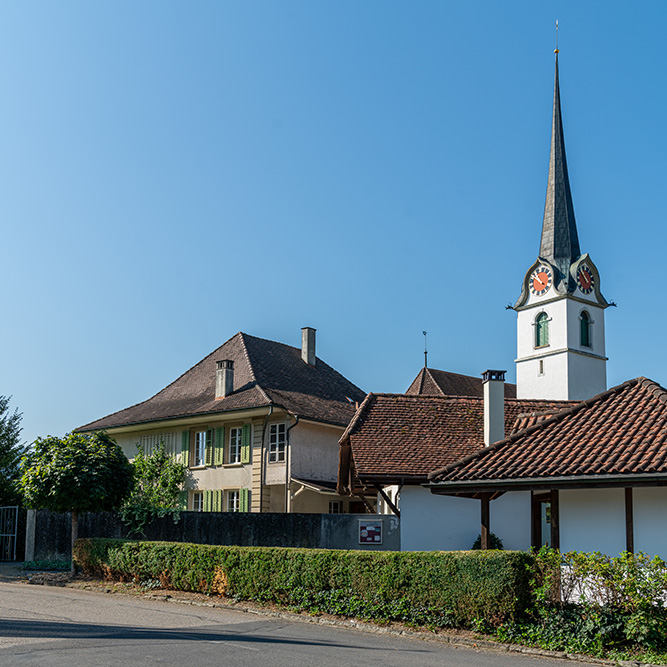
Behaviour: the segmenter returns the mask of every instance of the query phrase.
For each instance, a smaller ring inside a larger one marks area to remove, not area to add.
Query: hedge
[[[496,627],[504,622],[518,619],[531,606],[530,569],[533,557],[525,552],[501,551],[438,552],[375,552],[264,547],[243,547],[104,539],[79,539],[75,546],[75,562],[85,574],[153,586],[225,596],[240,600],[275,603],[299,609],[381,620],[400,620],[422,625],[471,627],[483,623]]]

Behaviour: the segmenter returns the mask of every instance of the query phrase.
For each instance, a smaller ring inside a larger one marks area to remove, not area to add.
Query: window
[[[549,320],[548,316],[544,311],[537,316],[535,323],[535,347],[544,347],[549,345],[549,331],[548,333]]]
[[[230,490],[226,492],[226,512],[238,512],[240,509],[240,495],[239,490]]]
[[[583,311],[580,316],[580,343],[582,347],[591,347],[591,323],[590,315],[585,311]]]
[[[242,428],[230,428],[229,448],[228,455],[228,463],[232,464],[241,462],[242,436]]]
[[[203,430],[194,432],[194,443],[191,467],[199,467],[207,465],[207,450],[210,450],[211,446],[212,430]]]
[[[543,376],[545,374],[544,371],[544,360],[540,359],[539,361],[538,370],[538,374],[539,376]]]
[[[329,513],[332,514],[338,514],[342,513],[342,505],[341,501],[329,501]]]
[[[269,462],[276,462],[285,461],[286,435],[286,424],[273,424],[270,426],[269,441]]]
[[[197,491],[192,493],[192,511],[197,511],[199,512],[203,511],[203,492]]]

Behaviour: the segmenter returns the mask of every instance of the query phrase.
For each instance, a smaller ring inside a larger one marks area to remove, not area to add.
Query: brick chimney
[[[316,366],[316,352],[315,343],[316,329],[309,327],[305,327],[301,329],[302,333],[302,343],[301,354],[302,360],[311,366]]]
[[[233,392],[234,386],[234,362],[231,360],[223,360],[221,361],[217,361],[216,380],[216,392],[215,396],[216,400],[224,398]]]
[[[505,400],[504,391],[505,375],[506,371],[492,370],[487,370],[482,374],[483,380],[484,422],[484,445],[488,446],[505,438],[505,415],[504,404]]]

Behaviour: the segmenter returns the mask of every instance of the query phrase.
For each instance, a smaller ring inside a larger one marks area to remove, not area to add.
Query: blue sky
[[[318,355],[366,391],[404,391],[423,363],[423,330],[429,331],[429,366],[474,375],[488,368],[507,368],[513,381],[517,316],[504,308],[518,297],[522,277],[538,253],[548,163],[556,18],[560,21],[561,91],[569,169],[581,245],[600,268],[602,292],[619,306],[606,311],[609,386],[642,374],[667,384],[667,360],[663,352],[666,143],[664,30],[666,2],[544,2],[357,0],[120,1],[94,2],[5,2],[0,9],[0,209],[4,241],[0,274],[5,296],[0,338],[3,371],[0,389],[24,415],[24,439],[65,431],[150,397],[238,331],[299,346],[302,325],[318,329]]]

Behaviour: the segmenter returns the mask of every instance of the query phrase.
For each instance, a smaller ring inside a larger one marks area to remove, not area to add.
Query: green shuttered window
[[[239,508],[240,512],[250,512],[250,490],[246,488],[242,488],[240,491],[240,499]]]
[[[591,347],[591,337],[590,333],[591,325],[591,320],[589,315],[586,311],[582,311],[580,318],[580,342],[581,346],[586,347]]]
[[[219,466],[223,464],[224,460],[224,434],[225,430],[223,426],[215,429],[215,442],[214,465]]]
[[[544,347],[549,345],[549,319],[546,313],[542,312],[537,317],[535,323],[535,347]]]
[[[251,453],[251,424],[244,424],[242,428],[241,463],[244,464],[250,463]]]

